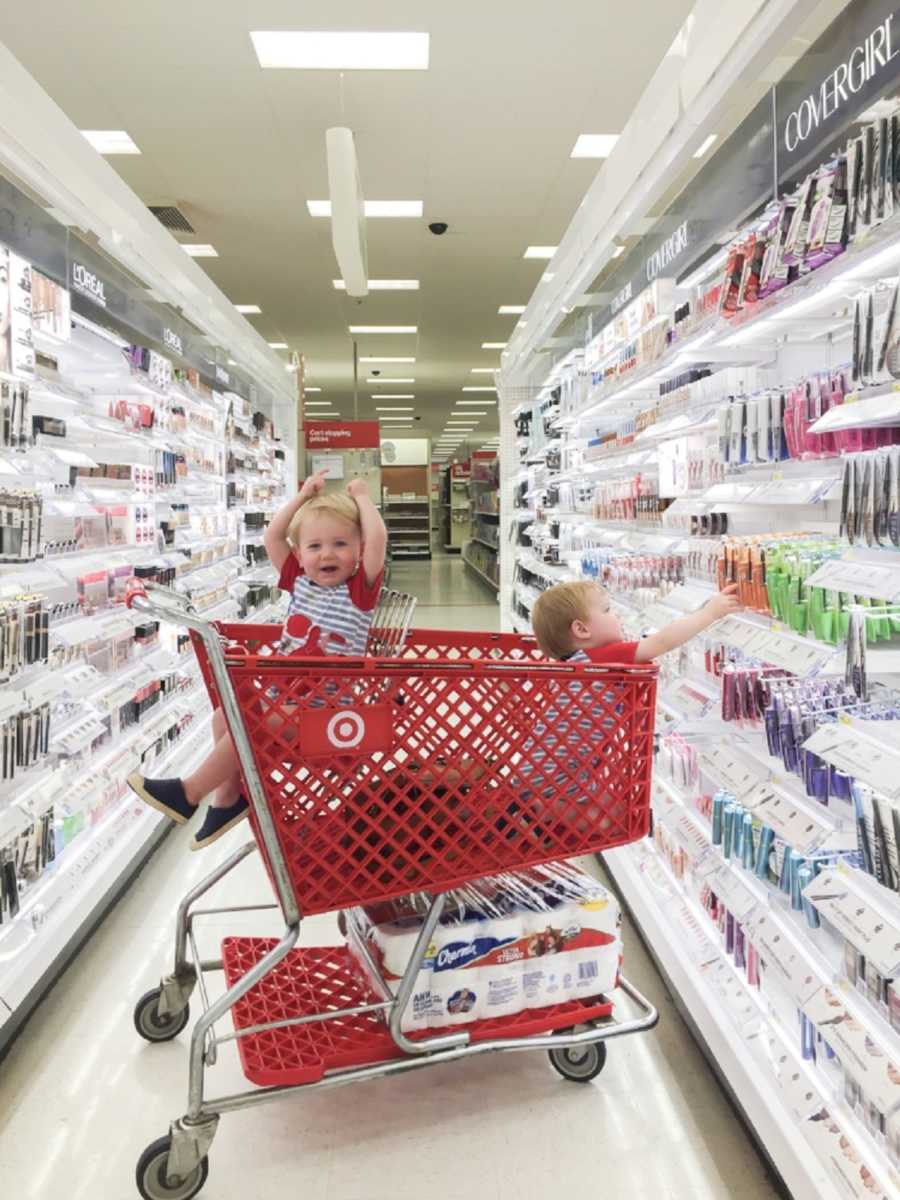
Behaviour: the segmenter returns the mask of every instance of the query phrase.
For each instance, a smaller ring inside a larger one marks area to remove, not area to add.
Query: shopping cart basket
[[[615,1022],[609,996],[569,1002],[443,1031],[405,1034],[400,1027],[449,890],[480,878],[611,848],[638,839],[648,831],[656,668],[650,665],[619,667],[551,663],[541,658],[533,639],[513,635],[411,630],[396,657],[302,658],[275,655],[280,626],[213,627],[164,596],[137,595],[130,602],[157,618],[177,621],[191,629],[212,700],[221,706],[240,759],[256,841],[239,849],[185,897],[177,912],[175,970],[139,1002],[134,1019],[148,1041],[170,1040],[187,1025],[189,996],[198,985],[204,1010],[191,1035],[187,1112],[139,1158],[136,1181],[145,1200],[190,1200],[206,1182],[208,1154],[220,1115],[299,1090],[318,1090],[488,1051],[547,1049],[555,1068],[571,1080],[593,1079],[605,1062],[605,1040],[654,1026],[655,1009],[620,975],[619,987],[641,1009],[641,1016]],[[301,916],[374,904],[414,891],[432,897],[408,964],[394,996],[351,914],[344,926],[374,985],[363,982],[347,946],[297,947]],[[282,938],[226,938],[220,960],[204,962],[198,953],[195,918],[238,909],[195,910],[199,898],[258,846],[277,898],[279,907],[286,925]],[[219,1044],[236,1039],[244,1071],[255,1089],[208,1100],[204,1070],[215,1062]],[[223,969],[228,991],[211,1003],[203,975]],[[214,1025],[231,1011],[234,1032],[218,1034]]]

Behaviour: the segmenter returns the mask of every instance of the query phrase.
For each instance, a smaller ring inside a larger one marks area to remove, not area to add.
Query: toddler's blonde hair
[[[303,522],[311,515],[327,515],[353,524],[361,535],[361,521],[358,506],[352,497],[344,493],[331,493],[316,496],[301,506],[292,518],[288,528],[288,538],[294,547],[298,547]]]
[[[533,631],[541,649],[547,656],[556,659],[563,659],[576,649],[571,630],[572,623],[576,620],[588,621],[590,613],[590,600],[605,589],[593,581],[573,581],[555,585],[543,591],[534,603],[531,616]]]

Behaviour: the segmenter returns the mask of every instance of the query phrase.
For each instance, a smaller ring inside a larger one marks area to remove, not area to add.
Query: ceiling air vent
[[[176,206],[148,206],[152,214],[170,231],[192,234],[196,231],[181,211]]]

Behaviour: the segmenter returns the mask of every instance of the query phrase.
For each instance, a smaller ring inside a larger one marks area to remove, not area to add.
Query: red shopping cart
[[[403,1033],[401,1025],[449,890],[482,878],[611,848],[641,838],[648,831],[656,672],[653,665],[611,667],[547,662],[529,637],[414,630],[404,640],[388,630],[389,620],[374,623],[375,643],[396,656],[316,659],[278,656],[281,626],[212,626],[163,598],[138,594],[132,603],[158,618],[176,620],[190,629],[213,704],[221,706],[241,761],[255,840],[232,855],[183,899],[178,912],[174,971],[139,1002],[134,1020],[148,1041],[170,1040],[187,1025],[189,996],[198,984],[204,1009],[191,1034],[188,1109],[139,1159],[136,1183],[145,1200],[190,1200],[206,1182],[209,1149],[221,1114],[300,1090],[317,1090],[487,1051],[547,1049],[558,1072],[584,1082],[603,1069],[607,1039],[653,1027],[658,1017],[651,1004],[621,975],[617,984],[642,1012],[615,1022],[611,997],[597,996],[437,1031]],[[303,916],[375,904],[415,892],[431,898],[396,995],[373,961],[352,911],[342,915],[356,958],[346,946],[297,947],[301,910]],[[194,918],[236,909],[194,910],[198,899],[258,846],[286,925],[282,938],[225,938],[220,961],[200,959]],[[257,1087],[237,1095],[206,1098],[205,1073],[223,1042],[236,1040],[245,1075]],[[211,1003],[203,975],[223,969],[228,991]],[[218,1034],[214,1025],[230,1011],[234,1031]]]

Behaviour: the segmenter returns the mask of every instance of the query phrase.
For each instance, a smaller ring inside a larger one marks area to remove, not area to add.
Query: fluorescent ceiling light
[[[536,259],[547,260],[552,259],[558,248],[557,246],[551,246],[531,245],[526,248],[523,257],[526,259]]]
[[[387,428],[384,432],[390,432],[392,433],[403,430],[410,430],[414,427],[411,425],[401,425],[397,426],[392,426]]]
[[[140,155],[141,151],[133,141],[127,132],[123,130],[82,130],[81,133],[97,152],[103,155],[114,155],[119,154]]]
[[[218,257],[218,253],[211,244],[189,244],[181,243],[182,249],[190,256],[194,258],[209,257]]]
[[[457,402],[458,407],[473,406],[483,406],[496,405],[498,401],[487,398],[483,398],[478,400],[461,400]]]
[[[395,400],[400,400],[415,399],[415,394],[372,394],[371,398],[374,400],[384,399]]]
[[[486,374],[492,374],[499,368],[495,367],[488,367],[484,368],[478,367],[480,368],[471,368],[469,373]]]
[[[524,305],[501,305],[498,310],[499,315],[516,315],[524,313],[526,306]]]
[[[417,326],[373,326],[351,325],[349,331],[356,334],[413,334],[417,333]]]
[[[247,315],[257,315],[261,314],[261,309],[258,305],[252,304],[236,304],[235,307],[238,312]]]
[[[463,409],[450,414],[454,417],[482,417],[490,414],[486,411],[468,411]]]
[[[399,384],[412,384],[416,382],[415,378],[409,377],[400,377],[382,378],[375,376],[366,378],[367,384],[377,386]]]
[[[481,349],[504,349],[507,345],[506,341],[502,343],[498,342],[485,342],[481,344]]]
[[[497,387],[483,386],[475,386],[467,385],[462,388],[462,392],[497,393]]]
[[[322,391],[321,387],[307,386],[303,389],[307,394],[312,393],[317,393]]]
[[[544,272],[541,277],[541,282],[548,282],[552,281],[555,277],[555,273],[551,272]]]
[[[362,363],[391,363],[414,364],[417,360],[413,357],[404,357],[362,356],[359,361]]]
[[[612,259],[617,259],[623,254],[625,250],[624,246],[620,245],[615,248],[612,255]]]
[[[429,33],[420,32],[294,31],[252,31],[250,35],[261,67],[267,69],[346,70],[427,70],[429,63]]]
[[[618,140],[619,135],[599,134],[580,134],[570,154],[570,158],[604,158],[608,157]]]
[[[267,343],[269,347],[275,350],[283,350],[288,349],[288,344],[283,342],[271,342]]]
[[[383,290],[419,290],[420,282],[416,279],[388,279],[380,280],[370,279],[367,284],[370,291]],[[336,290],[346,290],[346,285],[343,279],[333,280],[333,285]]]
[[[693,155],[693,159],[699,159],[703,157],[717,140],[718,135],[712,134],[707,137],[697,151]]]
[[[366,218],[421,218],[423,214],[423,200],[365,200],[364,205],[364,214]],[[331,217],[331,200],[308,200],[307,205],[310,215],[314,217]]]
[[[409,406],[402,406],[396,407],[392,406],[388,407],[380,407],[376,406],[376,412],[389,412],[393,413],[400,412],[413,412],[415,407]]]

